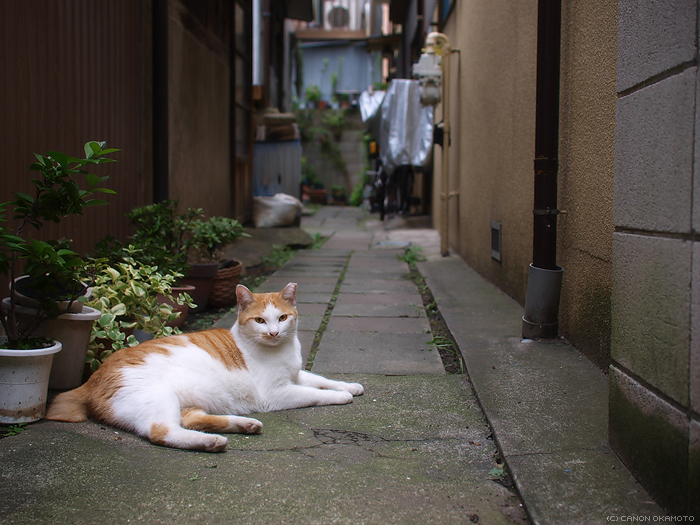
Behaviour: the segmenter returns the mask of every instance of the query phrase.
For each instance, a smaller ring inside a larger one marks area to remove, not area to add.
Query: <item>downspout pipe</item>
[[[534,168],[533,251],[533,261],[530,266],[522,332],[523,337],[541,339],[556,338],[558,334],[558,315],[563,269],[556,264],[557,208],[557,193],[559,122],[561,16],[561,0],[538,0],[537,60],[535,153]]]
[[[168,0],[153,0],[152,5],[152,142],[153,179],[152,184],[153,202],[161,202],[169,197],[169,165],[168,90]]]

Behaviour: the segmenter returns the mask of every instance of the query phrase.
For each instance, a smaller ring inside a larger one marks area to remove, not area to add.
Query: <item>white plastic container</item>
[[[29,350],[0,349],[0,423],[6,424],[29,423],[43,418],[46,412],[47,395],[50,373],[54,355],[62,349],[62,344],[56,341],[52,347]],[[7,340],[6,336],[0,336],[0,344],[4,344]]]

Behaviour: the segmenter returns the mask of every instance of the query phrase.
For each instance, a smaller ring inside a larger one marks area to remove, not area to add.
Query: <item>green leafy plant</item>
[[[307,102],[318,103],[321,99],[321,95],[320,86],[313,84],[309,84],[305,89],[305,98]]]
[[[0,438],[14,436],[18,435],[25,430],[26,423],[22,423],[18,424],[9,425],[4,427],[0,427]]]
[[[237,220],[225,217],[212,217],[206,220],[202,220],[203,210],[199,208],[187,208],[184,213],[178,213],[178,200],[166,200],[161,202],[133,209],[127,216],[136,229],[131,241],[136,250],[132,257],[144,264],[156,267],[162,273],[176,273],[187,274],[188,263],[217,262],[220,255],[220,248],[242,236],[248,236],[243,227]],[[101,248],[114,249],[110,244],[113,239],[102,240]],[[103,250],[100,255],[111,256]]]
[[[187,254],[189,262],[197,263],[218,262],[221,256],[221,250],[224,246],[233,242],[240,237],[251,237],[237,220],[225,217],[216,216],[203,221],[199,219],[193,221],[187,237]]]
[[[185,274],[187,270],[187,253],[189,245],[187,239],[188,234],[191,230],[193,221],[202,215],[203,209],[187,208],[184,213],[178,213],[178,200],[167,199],[161,202],[135,208],[126,215],[130,222],[135,228],[135,232],[129,241],[138,251],[135,257],[145,265],[157,267],[161,273],[167,274],[178,273]]]
[[[46,222],[59,223],[63,218],[73,215],[82,216],[86,207],[107,204],[104,200],[94,198],[96,193],[114,194],[114,191],[103,186],[108,176],[99,177],[87,171],[93,165],[115,161],[106,156],[119,150],[105,148],[105,143],[92,141],[85,144],[83,158],[70,157],[64,153],[52,151],[44,155],[35,154],[36,162],[30,165],[30,170],[38,172],[39,176],[30,180],[35,189],[33,194],[14,192],[14,200],[0,204],[0,271],[10,278],[10,307],[0,313],[0,320],[7,336],[6,348],[34,348],[45,346],[47,342],[32,339],[31,335],[43,320],[55,318],[68,311],[85,291],[78,278],[79,271],[84,265],[84,261],[63,242],[56,240],[42,241],[25,234],[28,226],[40,231]],[[20,262],[24,262],[24,274],[28,276],[27,285],[40,305],[34,320],[28,323],[19,323],[16,316],[17,294],[16,278],[19,271]],[[13,210],[13,218],[19,221],[19,225],[14,232],[4,225],[9,208]],[[73,177],[82,175],[88,188],[83,189]],[[67,306],[59,306],[58,301],[66,301]]]
[[[397,254],[397,259],[410,265],[413,265],[418,262],[422,262],[427,260],[422,251],[422,247],[416,246],[411,246],[406,248],[403,254]]]
[[[184,275],[176,272],[163,273],[156,267],[145,264],[135,259],[138,255],[138,250],[132,245],[125,247],[125,254],[121,261],[111,264],[104,260],[94,261],[98,270],[92,290],[92,298],[87,304],[103,313],[95,324],[92,331],[86,361],[94,372],[104,360],[115,351],[128,346],[133,346],[139,343],[131,332],[136,328],[159,337],[180,333],[179,329],[166,325],[176,319],[179,313],[174,311],[171,305],[162,301],[162,296],[176,303],[195,307],[189,294],[181,294],[175,299],[172,294],[172,286]]]
[[[324,114],[322,122],[331,132],[336,141],[340,140],[342,132],[346,125],[344,110],[338,110],[328,111]]]

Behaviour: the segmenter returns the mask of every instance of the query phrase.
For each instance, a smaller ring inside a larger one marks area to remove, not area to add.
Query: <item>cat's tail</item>
[[[45,419],[58,421],[71,422],[82,422],[88,420],[88,410],[89,388],[87,383],[75,389],[58,394],[49,407]]]

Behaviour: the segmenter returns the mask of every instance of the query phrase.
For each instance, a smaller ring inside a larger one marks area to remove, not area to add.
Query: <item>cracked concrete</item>
[[[229,435],[229,450],[218,455],[157,447],[135,436],[94,422],[72,424],[43,421],[30,425],[21,434],[0,440],[0,522],[36,524],[52,523],[255,524],[341,524],[508,523],[525,521],[520,498],[507,482],[499,483],[493,468],[505,465],[534,523],[602,523],[610,515],[654,515],[663,513],[607,447],[607,430],[601,404],[605,396],[603,375],[566,344],[521,343],[518,334],[522,309],[454,257],[441,258],[435,230],[412,227],[410,218],[377,222],[356,208],[325,207],[302,224],[308,232],[332,236],[320,251],[303,252],[269,279],[265,286],[276,292],[289,281],[299,282],[298,310],[304,318],[304,356],[317,344],[312,370],[337,379],[362,382],[366,393],[346,406],[318,407],[254,415],[265,424],[261,435]],[[406,316],[423,298],[407,285],[408,266],[395,258],[400,246],[408,241],[421,246],[428,260],[418,265],[465,357],[470,378],[444,374],[438,352],[423,350],[426,316]],[[217,326],[230,326],[234,319],[228,315]],[[360,284],[363,277],[373,281],[373,287]]]

